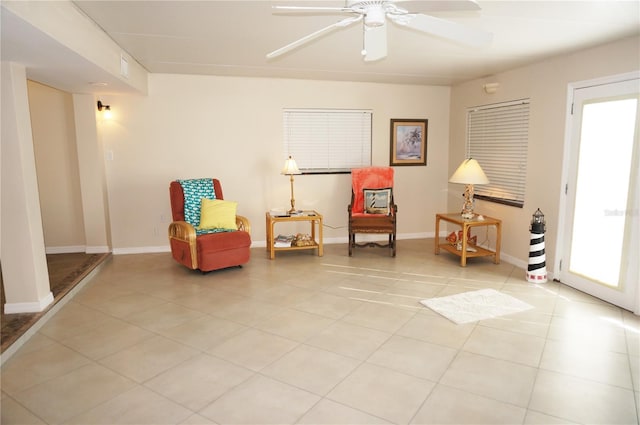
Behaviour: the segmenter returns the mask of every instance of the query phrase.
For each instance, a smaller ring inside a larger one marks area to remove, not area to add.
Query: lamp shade
[[[294,175],[301,174],[301,171],[299,170],[295,161],[290,155],[286,160],[283,168],[281,172],[281,174],[286,175]]]
[[[477,161],[474,159],[470,158],[464,160],[449,180],[450,183],[469,184],[488,184],[489,180]]]

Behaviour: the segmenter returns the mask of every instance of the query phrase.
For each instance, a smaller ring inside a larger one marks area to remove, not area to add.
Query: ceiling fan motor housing
[[[372,0],[374,1],[348,1],[347,3],[349,8],[358,13],[364,15],[364,24],[369,27],[377,27],[385,25],[385,19],[386,13],[385,4],[390,2],[387,0],[378,1]]]
[[[377,27],[385,25],[385,12],[382,6],[375,6],[368,9],[365,15],[364,20],[364,24],[369,27]]]

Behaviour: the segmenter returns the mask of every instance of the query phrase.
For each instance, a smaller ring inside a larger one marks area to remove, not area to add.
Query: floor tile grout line
[[[4,391],[4,396],[7,397],[11,398],[12,401],[20,406],[29,412],[37,418],[41,420],[44,424],[48,424],[44,417],[39,416],[36,412],[33,411],[23,404],[21,402],[11,395],[5,392]]]

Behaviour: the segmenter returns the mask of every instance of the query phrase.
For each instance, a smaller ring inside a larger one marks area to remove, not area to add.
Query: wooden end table
[[[275,258],[275,252],[280,251],[305,250],[314,249],[318,249],[318,256],[323,256],[323,217],[316,211],[311,210],[309,211],[304,211],[299,215],[275,216],[271,215],[270,212],[266,212],[266,248],[271,260]],[[299,222],[306,221],[310,222],[311,230],[311,238],[313,244],[305,246],[275,247],[274,244],[275,240],[274,233],[274,228],[276,223],[289,222]],[[316,224],[318,229],[316,233]]]
[[[435,254],[438,255],[442,249],[460,257],[460,262],[462,267],[466,267],[467,258],[488,256],[492,256],[495,264],[500,264],[501,232],[501,220],[495,218],[484,216],[484,220],[479,220],[477,215],[472,219],[463,219],[460,213],[442,213],[436,214],[435,229]],[[475,227],[480,227],[482,226],[495,226],[496,230],[496,247],[494,251],[475,245],[471,245],[468,240],[468,233],[470,228]],[[458,225],[462,230],[462,245],[460,250],[455,246],[447,242],[441,244],[439,233],[441,220]],[[472,250],[467,250],[468,246]]]

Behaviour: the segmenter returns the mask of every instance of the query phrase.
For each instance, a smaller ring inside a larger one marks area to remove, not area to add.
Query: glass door
[[[636,292],[638,288],[638,202],[640,186],[638,182],[639,167],[638,128],[639,79],[576,89],[574,96],[568,175],[565,224],[562,257],[560,265],[560,280],[564,283],[626,309],[632,310],[636,303]]]

